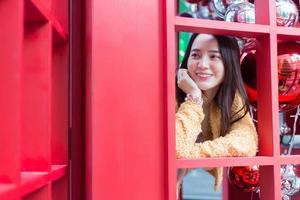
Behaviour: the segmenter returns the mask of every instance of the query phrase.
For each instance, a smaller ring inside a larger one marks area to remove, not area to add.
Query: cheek
[[[188,65],[187,67],[188,69],[187,70],[189,75],[192,76],[193,76],[194,72],[194,68],[193,65]]]
[[[218,64],[220,65],[216,65],[214,69],[214,73],[218,75],[218,77],[223,78],[225,73],[225,70],[223,64]]]
[[[193,70],[195,67],[195,62],[191,61],[192,60],[188,60],[187,65],[188,70]]]

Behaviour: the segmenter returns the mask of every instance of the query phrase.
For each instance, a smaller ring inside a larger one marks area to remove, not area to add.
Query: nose
[[[202,59],[200,59],[198,63],[198,67],[201,68],[205,69],[209,68],[209,60],[208,56],[203,56]]]

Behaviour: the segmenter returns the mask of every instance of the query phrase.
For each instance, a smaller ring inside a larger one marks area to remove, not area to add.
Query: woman
[[[258,143],[256,130],[248,111],[248,105],[247,96],[244,88],[240,70],[239,57],[239,48],[235,39],[231,37],[205,34],[193,34],[189,42],[183,61],[177,74],[177,101],[178,109],[176,113],[176,155],[178,159],[195,159],[203,157],[245,156],[256,156],[257,148]],[[222,182],[222,168],[215,168],[211,169],[205,169],[215,177],[215,191]],[[184,169],[178,171],[178,186],[180,186],[183,177],[188,171]]]

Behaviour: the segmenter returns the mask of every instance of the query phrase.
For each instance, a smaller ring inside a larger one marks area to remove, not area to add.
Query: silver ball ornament
[[[294,0],[276,0],[276,21],[278,26],[281,26],[292,27],[296,25],[298,20],[298,10],[296,4],[292,1]]]
[[[212,7],[217,16],[218,16],[222,19],[226,18],[225,17],[225,14],[228,6],[233,5],[231,4],[236,4],[244,2],[248,2],[248,0],[211,0]]]
[[[297,193],[300,189],[300,181],[299,177],[297,177],[294,170],[295,170],[293,165],[287,165],[281,168],[281,188],[282,198],[284,199],[288,199]]]
[[[254,4],[247,2],[243,2],[245,3],[232,4],[228,7],[226,12],[225,15],[225,21],[233,22],[246,23],[255,23],[255,9]]]

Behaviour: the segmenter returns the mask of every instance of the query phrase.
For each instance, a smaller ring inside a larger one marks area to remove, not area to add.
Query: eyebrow
[[[220,51],[218,50],[210,50],[207,52],[214,53],[219,53],[220,55]],[[197,52],[201,51],[198,49],[194,49],[190,50],[193,52],[193,51]]]

